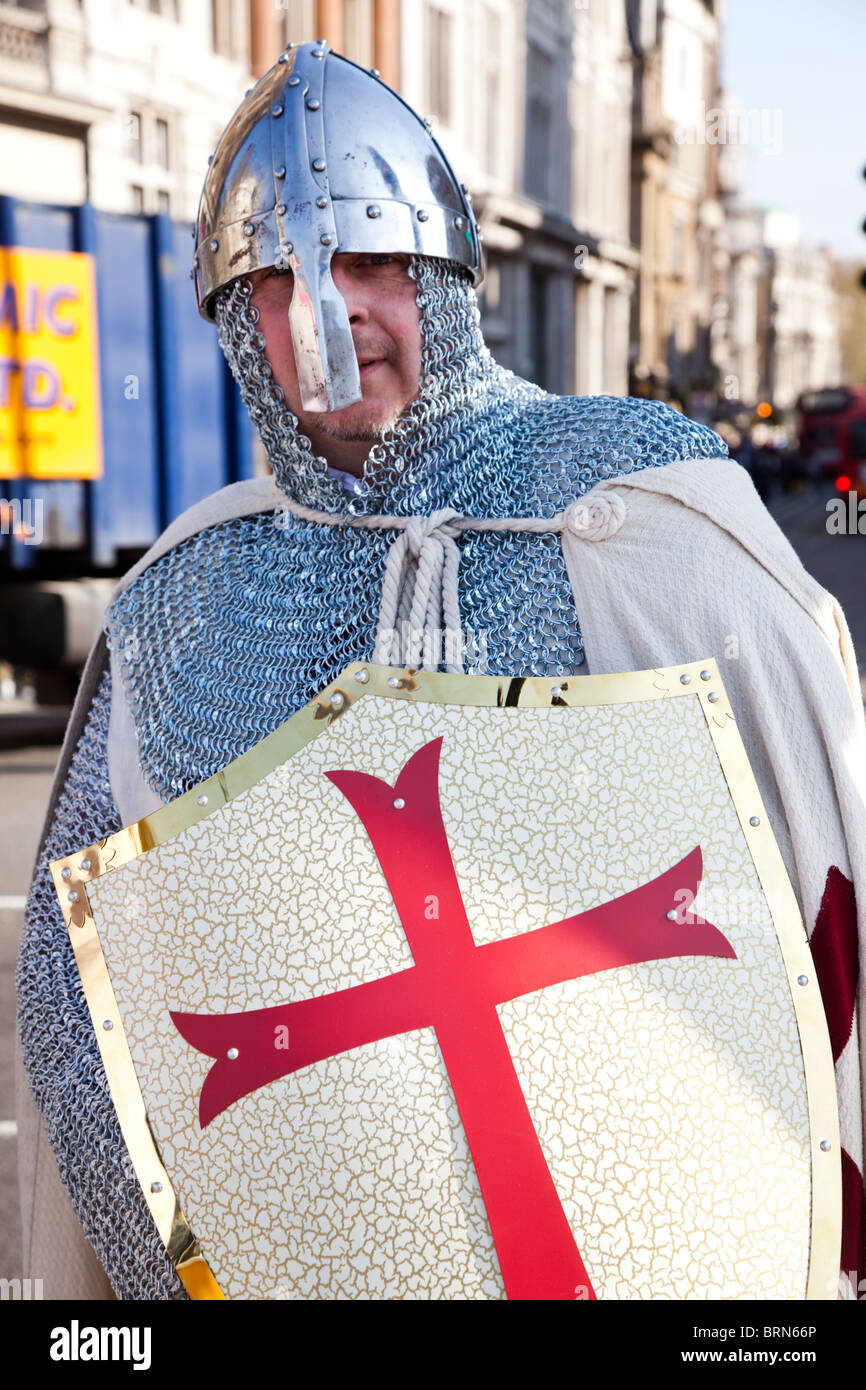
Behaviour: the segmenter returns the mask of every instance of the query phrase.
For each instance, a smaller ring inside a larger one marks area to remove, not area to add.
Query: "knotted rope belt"
[[[579,500],[551,518],[482,518],[462,516],[448,507],[425,517],[376,515],[347,517],[313,509],[287,498],[283,506],[300,519],[325,525],[397,530],[398,534],[390,547],[385,566],[373,661],[384,665],[436,670],[439,661],[431,655],[441,629],[456,638],[461,632],[458,597],[458,575],[460,552],[456,538],[464,530],[505,532],[569,533],[588,541],[603,541],[620,529],[626,513],[625,501],[613,491],[590,501]],[[447,672],[463,674],[462,641],[446,643],[445,660]]]

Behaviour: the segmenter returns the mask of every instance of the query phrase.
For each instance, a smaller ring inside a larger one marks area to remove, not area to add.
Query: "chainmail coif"
[[[240,518],[201,531],[152,564],[107,612],[107,640],[120,659],[145,781],[167,802],[216,772],[279,726],[354,659],[371,658],[385,557],[395,533],[311,524],[281,511]],[[351,494],[314,453],[271,375],[246,279],[219,294],[216,315],[221,344],[281,489],[294,499],[329,513],[423,515],[448,506],[467,516],[554,516],[603,478],[678,459],[725,456],[727,448],[717,435],[659,403],[609,397],[555,397],[496,365],[483,343],[474,291],[465,272],[451,263],[416,256],[411,265],[422,313],[422,383],[419,395],[370,452],[357,493]],[[107,779],[106,746],[111,679],[106,672],[94,701],[33,880],[19,965],[20,1028],[27,1072],[77,1213],[119,1296],[138,1299],[186,1297],[156,1233],[120,1135],[68,937],[46,864],[122,827]],[[554,675],[577,670],[584,661],[583,641],[558,536],[467,531],[460,538],[460,612],[464,629],[476,634],[474,670],[506,675]]]

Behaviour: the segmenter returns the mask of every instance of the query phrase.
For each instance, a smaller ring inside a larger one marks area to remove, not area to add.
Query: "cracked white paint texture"
[[[169,1022],[168,1009],[214,1013],[261,1008],[372,980],[411,965],[410,951],[366,831],[325,770],[358,769],[394,781],[412,752],[441,733],[440,796],[452,855],[477,943],[528,931],[634,889],[702,845],[705,878],[694,906],[729,938],[738,959],[687,958],[629,966],[535,992],[498,1009],[516,1068],[561,1200],[598,1297],[609,1299],[802,1299],[806,1289],[811,1185],[808,1117],[799,1039],[780,949],[697,697],[567,709],[466,709],[366,695],[293,759],[185,832],[92,884],[88,891],[154,1131],[183,1208],[223,1291],[229,1298],[502,1298],[504,1291],[483,1203],[452,1092],[432,1028],[386,1039],[309,1067],[241,1099],[200,1132],[196,1106],[210,1060],[187,1045]]]

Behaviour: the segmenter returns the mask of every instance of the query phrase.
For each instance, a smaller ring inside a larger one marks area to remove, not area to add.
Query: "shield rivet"
[[[673,921],[677,920],[677,909],[669,909],[666,914],[667,919]]]
[[[563,692],[561,687],[557,685],[550,688],[550,695],[555,698],[561,697]]]
[[[219,244],[218,240],[214,237],[209,244],[211,252],[215,252],[218,250]]]
[[[757,816],[751,816],[750,819],[750,825],[754,826],[758,826],[760,823],[760,818]]]
[[[691,677],[688,673],[683,673],[680,677],[680,682],[685,685],[691,683]]]
[[[462,230],[465,224],[464,218],[461,216],[457,216],[454,220],[454,225],[457,230]]]
[[[61,876],[64,880],[68,880],[72,874],[72,869],[68,866],[63,868],[61,872]]]
[[[255,229],[254,224],[248,222],[244,224],[243,231],[245,236],[253,236]]]
[[[272,116],[276,117],[280,117],[283,113],[284,109],[283,105],[279,103],[275,103],[271,108],[271,112]]]
[[[199,806],[204,806],[208,804],[208,798],[206,794],[199,794],[196,799]]]
[[[711,679],[711,672],[705,669],[700,672],[700,678],[705,681]]]
[[[429,220],[429,214],[426,210],[422,208],[417,210],[416,216],[419,221],[425,221]]]
[[[830,1151],[832,1146],[830,1141],[826,1140],[820,1141],[820,1146],[821,1150],[825,1152]]]
[[[356,672],[354,677],[356,681],[363,684],[369,682],[369,673],[365,670],[360,670]]]
[[[77,891],[73,889],[69,892],[68,897],[69,901],[73,902],[77,902],[79,896]]]
[[[320,238],[321,244],[325,246],[330,246],[332,242],[331,236],[327,234],[322,234]]]
[[[317,111],[320,107],[320,101],[313,97],[306,102],[307,109],[311,111]]]
[[[300,79],[297,74],[293,74],[288,81],[288,85],[292,87],[298,86],[300,83]]]
[[[381,216],[381,208],[377,205],[373,204],[368,206],[366,211],[368,218],[377,218]]]
[[[719,697],[718,692],[708,692],[707,700],[714,703],[718,701]]]
[[[287,210],[287,205],[282,202],[276,205],[276,209],[277,213],[281,216],[285,214]]]
[[[317,158],[312,163],[313,170],[317,172],[324,172],[326,168],[326,161],[322,158]]]
[[[404,799],[399,797],[393,800],[393,805],[395,809],[403,809],[405,805]]]
[[[103,1029],[110,1032],[113,1028],[113,1023],[111,1019],[107,1019],[103,1021]]]
[[[91,862],[87,857],[80,862],[80,868],[85,871],[89,870],[91,866]]]
[[[281,165],[275,169],[274,173],[276,178],[280,179],[284,179],[286,174],[286,167]]]
[[[394,688],[400,688],[402,685],[402,680],[396,676],[392,676],[388,678],[387,683],[389,687]]]
[[[232,1047],[227,1050],[226,1055],[227,1060],[236,1060],[239,1055],[239,1051],[237,1047]]]
[[[329,702],[332,707],[336,709],[341,708],[344,703],[344,698],[343,694],[339,692],[334,692],[329,698]]]
[[[801,986],[805,986],[808,982],[808,976],[802,974],[797,977],[797,983]]]
[[[152,1193],[157,1194],[162,1191],[162,1183],[158,1180],[151,1183],[151,1187],[150,1189]]]
[[[328,203],[327,197],[322,196],[316,199],[316,206],[321,209],[327,207]]]

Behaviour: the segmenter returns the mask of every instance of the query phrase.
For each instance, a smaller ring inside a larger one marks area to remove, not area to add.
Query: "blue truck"
[[[163,215],[121,215],[98,210],[88,204],[72,207],[35,204],[0,195],[0,258],[7,250],[80,251],[94,258],[97,347],[93,370],[97,373],[103,470],[100,477],[53,480],[24,476],[0,478],[0,660],[31,673],[39,699],[61,704],[69,701],[114,583],[179,513],[216,489],[254,474],[253,429],[218,344],[216,328],[200,318],[190,277],[192,258],[191,227]],[[34,515],[38,502],[40,531],[38,543],[11,524]],[[19,366],[6,352],[5,379]]]

